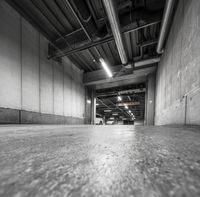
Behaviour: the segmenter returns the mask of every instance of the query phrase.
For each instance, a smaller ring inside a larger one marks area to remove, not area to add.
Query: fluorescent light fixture
[[[110,120],[114,120],[114,117],[110,117]]]
[[[118,113],[114,113],[111,115],[116,116],[118,115]]]
[[[131,113],[131,110],[127,111],[130,113]]]
[[[124,105],[125,109],[128,109],[128,106],[126,105]]]
[[[99,106],[99,103],[96,103],[96,106]]]
[[[104,112],[111,112],[111,110],[107,109],[109,110],[104,110]]]
[[[106,72],[109,78],[110,77],[111,78],[113,76],[108,66],[102,58],[100,58],[99,61],[100,61],[103,68]]]
[[[121,96],[116,97],[118,98],[118,101],[122,101],[122,100]]]
[[[88,99],[87,102],[89,104],[91,104],[91,100]]]

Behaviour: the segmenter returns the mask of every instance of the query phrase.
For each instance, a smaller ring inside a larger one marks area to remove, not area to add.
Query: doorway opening
[[[112,88],[102,89],[96,90],[96,115],[95,124],[98,125],[144,125],[145,113],[145,97],[146,87],[145,83],[138,83],[140,84],[135,84],[117,87]]]

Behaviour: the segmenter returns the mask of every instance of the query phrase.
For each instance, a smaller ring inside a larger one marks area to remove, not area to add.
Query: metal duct
[[[162,24],[159,37],[157,48],[157,53],[160,54],[164,52],[163,48],[169,28],[170,23],[172,18],[173,12],[175,6],[176,0],[167,0],[166,2],[165,9],[164,11]]]
[[[151,23],[153,21],[158,21],[162,19],[162,10],[158,11],[153,11],[143,8],[138,8],[131,11],[132,12],[127,12],[121,15],[120,16],[120,23],[122,27],[126,26],[130,24],[134,25],[133,24],[135,23],[136,27],[138,26],[138,23],[143,24]]]
[[[121,33],[120,29],[120,25],[118,16],[115,5],[113,0],[103,0],[103,2],[108,18],[112,31],[115,41],[119,54],[122,64],[126,64],[128,63],[128,59],[126,54],[125,47],[123,42]]]
[[[152,58],[140,61],[134,63],[134,66],[135,68],[143,66],[152,64],[160,62],[160,57],[156,57]]]
[[[95,22],[85,1],[83,0],[75,0],[71,1],[69,0],[65,0],[67,4],[71,9],[78,21],[82,20],[81,21],[81,22],[89,35],[87,35],[92,37],[96,35],[98,30],[96,26]],[[78,17],[77,15],[78,13]]]

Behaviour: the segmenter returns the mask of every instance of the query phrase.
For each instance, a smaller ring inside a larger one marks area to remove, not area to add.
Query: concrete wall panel
[[[157,73],[156,104],[156,110],[155,123],[159,125],[160,124],[195,124],[200,125],[200,105],[196,104],[200,101],[200,94],[198,93],[194,94],[193,92],[197,92],[200,87],[200,46],[200,24],[199,20],[200,16],[200,1],[193,0],[191,1],[184,0],[179,2],[174,19],[167,42],[166,48],[164,53],[159,64]]]
[[[72,80],[72,99],[71,103],[72,107],[72,115],[71,113],[72,117],[74,117],[76,116],[77,105],[76,100],[76,84],[74,80]]]
[[[65,116],[72,116],[72,107],[71,102],[72,104],[72,80],[71,71],[72,63],[70,62],[68,58],[63,58],[64,68],[64,77],[65,75],[64,82],[64,112]]]
[[[64,95],[62,94],[64,93],[63,90],[63,65],[58,63],[54,62],[53,67],[54,67],[53,71],[54,69],[54,114],[57,115],[63,115],[64,110],[63,99]]]
[[[200,109],[199,105],[200,101],[200,89],[197,90],[187,96],[187,100],[186,117],[186,122],[187,120],[186,124],[189,124],[196,125],[200,124],[200,116],[199,118],[200,113]]]
[[[68,124],[75,123],[83,123],[84,112],[85,106],[81,105],[85,102],[85,88],[82,83],[83,79],[83,73],[66,57],[62,59],[62,63],[58,63],[52,60],[47,60],[48,52],[48,41],[12,8],[3,0],[0,3],[0,87],[0,123],[10,122],[11,123],[64,123]]]
[[[72,86],[71,82],[72,84],[71,78],[67,77],[65,77],[64,82],[64,115],[67,116],[71,116],[72,114],[72,104],[71,106],[72,98]],[[67,75],[65,72],[65,76]]]
[[[40,87],[39,80],[39,70],[40,72],[39,63],[39,34],[28,22],[23,19],[22,20],[22,109],[25,109],[29,111],[39,112],[40,111],[39,90],[39,85]]]
[[[41,36],[40,39],[40,98],[41,112],[44,113],[53,114],[54,103],[53,99],[53,61],[47,59],[48,49],[48,42],[45,38]]]
[[[0,1],[0,106],[2,107],[20,109],[21,107],[21,57],[20,50],[21,52],[20,43],[20,30],[21,32],[20,23],[20,16],[9,6],[4,1]]]

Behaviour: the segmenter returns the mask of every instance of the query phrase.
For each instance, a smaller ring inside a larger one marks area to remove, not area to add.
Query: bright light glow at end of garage
[[[99,61],[100,61],[103,68],[106,72],[109,78],[110,77],[111,78],[113,76],[108,66],[102,58],[100,58]]]

